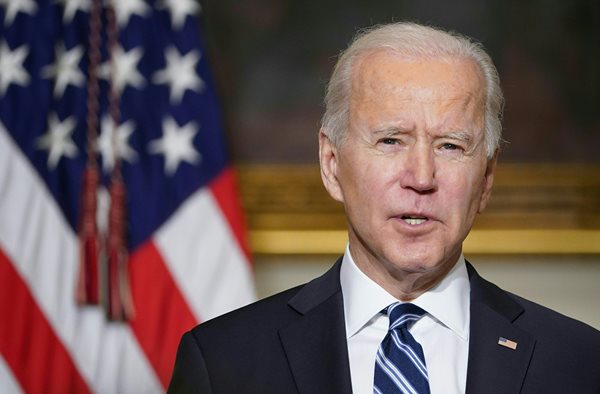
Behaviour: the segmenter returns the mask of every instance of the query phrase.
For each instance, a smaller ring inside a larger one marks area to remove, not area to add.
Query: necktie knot
[[[389,305],[385,310],[389,317],[389,329],[390,331],[395,329],[406,328],[411,324],[420,319],[426,312],[426,311],[416,305],[409,303],[398,303],[400,302]]]

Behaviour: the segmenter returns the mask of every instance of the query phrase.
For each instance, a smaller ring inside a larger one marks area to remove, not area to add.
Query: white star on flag
[[[129,85],[139,89],[145,85],[145,81],[141,73],[137,70],[137,66],[143,54],[143,49],[140,47],[134,48],[125,53],[121,46],[117,46],[114,50],[113,54],[114,58],[114,75],[111,75],[113,69],[111,66],[111,62],[109,59],[100,66],[100,77],[107,80],[112,80],[115,89],[120,95],[127,85]]]
[[[83,46],[78,46],[74,47],[65,53],[64,43],[60,42],[56,48],[56,62],[43,68],[41,73],[44,78],[55,78],[54,95],[55,97],[59,97],[63,95],[66,88],[69,84],[79,87],[83,87],[85,83],[85,78],[78,66],[83,54]]]
[[[166,51],[166,60],[167,64],[165,68],[154,73],[153,78],[153,82],[160,84],[170,84],[170,99],[171,103],[180,103],[182,99],[183,95],[186,90],[191,90],[199,92],[203,89],[204,83],[196,73],[195,69],[196,65],[200,59],[200,53],[197,51],[190,51],[184,57],[179,53],[177,49],[171,46]]]
[[[11,25],[18,12],[25,13],[31,15],[37,11],[37,3],[33,0],[0,0],[0,4],[5,8],[5,26]]]
[[[116,14],[118,26],[122,27],[127,25],[131,16],[136,15],[143,17],[147,16],[151,11],[150,7],[142,0],[111,0],[110,2],[114,9]]]
[[[165,157],[165,173],[173,176],[182,160],[191,164],[195,164],[200,160],[201,156],[194,148],[192,140],[198,131],[197,126],[195,122],[190,122],[180,128],[173,118],[168,118],[163,121],[163,136],[159,139],[150,142],[148,146],[148,152],[155,154],[163,154]]]
[[[78,150],[75,144],[71,138],[73,132],[76,125],[76,117],[72,116],[60,122],[55,112],[49,116],[49,128],[44,135],[37,138],[35,146],[39,149],[48,150],[48,156],[47,165],[49,169],[54,169],[58,163],[62,156],[72,158],[77,156]]]
[[[196,15],[201,9],[200,4],[195,0],[162,0],[157,3],[156,8],[161,9],[167,9],[170,13],[172,26],[176,29],[181,29],[183,26],[188,15]]]
[[[29,75],[23,66],[23,63],[29,52],[28,46],[23,45],[13,51],[11,51],[7,43],[3,41],[0,45],[0,95],[4,95],[9,85],[14,84],[24,86],[28,84],[30,79]]]
[[[119,125],[115,130],[112,119],[108,116],[104,116],[101,123],[101,133],[97,141],[97,145],[96,149],[101,153],[103,161],[103,169],[107,172],[111,171],[114,167],[116,154],[121,159],[125,160],[131,163],[137,160],[138,156],[135,150],[130,147],[128,140],[135,128],[135,124],[131,119]],[[115,145],[113,150],[113,138]]]
[[[77,11],[89,12],[91,8],[91,0],[55,0],[55,3],[62,4],[64,9],[63,20],[65,24],[71,22],[74,16]]]

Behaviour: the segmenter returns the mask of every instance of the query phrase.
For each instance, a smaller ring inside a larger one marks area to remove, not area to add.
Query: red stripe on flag
[[[132,296],[134,305],[135,316],[131,323],[131,327],[163,386],[167,388],[175,361],[176,351],[182,334],[195,326],[198,322],[192,313],[155,245],[150,241],[141,246],[131,255],[129,264]]]
[[[0,317],[0,351],[24,391],[28,393],[89,393],[90,391],[60,340],[55,334],[30,292],[27,286],[8,258],[0,247]]]
[[[212,193],[217,201],[222,212],[226,218],[233,233],[246,257],[246,261],[250,264],[251,260],[250,254],[250,250],[247,238],[245,220],[242,213],[234,170],[229,167],[222,171],[220,175],[214,179],[210,186]]]

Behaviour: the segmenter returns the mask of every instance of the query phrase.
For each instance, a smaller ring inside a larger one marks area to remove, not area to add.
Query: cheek
[[[343,168],[342,170],[345,187],[345,197],[357,200],[362,200],[362,204],[376,205],[384,196],[394,184],[394,167],[382,160],[372,160],[356,161],[350,166]]]
[[[464,172],[458,171],[444,176],[441,182],[440,189],[446,190],[441,196],[444,204],[450,204],[455,207],[454,212],[464,218],[469,218],[475,214],[479,208],[483,187],[483,175],[479,176],[469,172]]]

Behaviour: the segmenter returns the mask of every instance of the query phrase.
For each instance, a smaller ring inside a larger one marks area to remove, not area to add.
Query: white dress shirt
[[[464,258],[462,254],[454,267],[439,284],[411,302],[428,312],[410,328],[410,332],[423,349],[432,394],[465,393],[469,339],[470,303],[470,286]],[[340,275],[344,304],[345,319],[352,387],[355,394],[372,394],[376,351],[388,331],[389,321],[387,315],[380,313],[384,308],[398,300],[365,275],[356,265],[347,246],[343,259]]]

